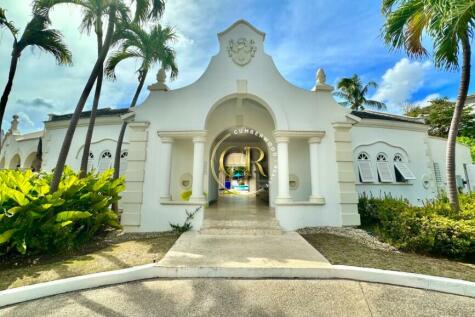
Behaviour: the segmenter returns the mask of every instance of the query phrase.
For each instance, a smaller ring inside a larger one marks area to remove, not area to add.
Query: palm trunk
[[[113,179],[117,179],[119,177],[120,167],[120,158],[122,150],[122,146],[124,138],[127,125],[127,121],[123,121],[117,142],[116,150],[115,154],[114,163],[114,172]],[[141,74],[140,80],[130,107],[131,108],[135,107],[139,96],[144,85],[145,80],[147,75],[147,71]],[[118,203],[114,203],[112,206],[112,209],[117,212],[118,210]]]
[[[9,73],[8,80],[3,92],[2,96],[0,100],[0,132],[2,128],[2,123],[6,108],[8,101],[9,95],[11,92],[16,71],[18,62],[20,56],[20,52],[18,51],[16,46],[16,42],[15,42],[12,53]],[[3,141],[1,140],[0,140],[1,143]]]
[[[470,69],[471,49],[468,37],[466,37],[461,40],[462,46],[463,65],[462,68],[460,86],[448,136],[446,158],[447,188],[449,200],[453,211],[458,212],[460,208],[458,198],[458,190],[456,184],[456,172],[455,168],[456,146],[456,139],[458,132],[463,108],[465,104],[470,82]]]
[[[110,47],[114,31],[115,21],[115,15],[116,9],[112,7],[109,12],[109,19],[105,42],[100,55],[96,62],[87,82],[82,93],[72,117],[65,136],[54,172],[53,178],[51,183],[50,192],[53,193],[57,191],[60,182],[74,134],[78,122],[82,111],[89,95],[101,69]]]
[[[101,66],[99,72],[96,83],[95,93],[87,132],[82,155],[80,170],[80,178],[84,177],[87,173],[88,163],[89,159],[89,155],[95,123],[97,111],[99,104],[100,96],[102,87],[103,77],[103,66]],[[103,46],[102,39],[102,24],[99,18],[96,28],[97,40],[98,58],[100,54]]]

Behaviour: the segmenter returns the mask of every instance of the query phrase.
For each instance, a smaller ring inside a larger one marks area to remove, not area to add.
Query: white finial
[[[165,69],[161,68],[158,72],[156,77],[157,81],[158,82],[148,87],[149,90],[152,91],[168,91],[169,89],[167,85],[166,86],[166,81],[167,75]]]
[[[21,132],[18,130],[19,120],[19,116],[16,114],[12,116],[11,126],[10,130],[12,134],[18,134]]]
[[[326,75],[323,69],[321,68],[320,67],[317,71],[316,76],[316,84],[318,85],[322,85],[326,84]]]
[[[314,91],[333,91],[333,87],[327,84],[326,83],[326,76],[325,71],[321,68],[319,68],[316,73],[316,82],[315,87],[311,90]]]

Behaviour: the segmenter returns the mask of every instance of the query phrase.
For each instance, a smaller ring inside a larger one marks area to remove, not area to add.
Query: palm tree
[[[80,116],[94,84],[99,75],[102,71],[105,60],[113,40],[114,31],[117,23],[128,23],[128,6],[121,0],[96,0],[101,4],[96,7],[101,7],[107,14],[108,24],[105,39],[103,43],[102,48],[89,77],[77,104],[69,125],[59,154],[50,189],[50,192],[56,192],[65,166],[65,164]],[[133,19],[139,20],[143,17],[155,17],[163,12],[164,4],[164,0],[132,0],[136,3],[135,18]],[[37,0],[34,7],[36,11],[44,15],[48,15],[50,9],[55,5],[65,3],[80,4],[87,0]],[[94,16],[88,16],[85,9],[85,19],[93,20]]]
[[[4,10],[0,8],[0,28],[5,28],[10,31],[13,37],[13,44],[8,79],[2,94],[0,101],[0,132],[2,122],[8,101],[9,96],[13,87],[13,83],[21,53],[29,46],[36,47],[54,56],[58,64],[72,64],[72,55],[62,40],[62,34],[57,30],[53,29],[49,29],[50,23],[49,19],[43,16],[34,14],[32,19],[27,25],[21,37],[18,40],[18,30],[14,27],[13,23],[7,20]]]
[[[457,99],[448,137],[446,156],[447,185],[448,197],[454,212],[459,210],[458,192],[456,184],[455,163],[455,153],[456,139],[459,128],[462,112],[467,96],[470,79],[471,40],[475,30],[475,0],[383,0],[382,10],[386,17],[386,21],[382,29],[385,42],[394,48],[405,50],[409,56],[417,57],[426,56],[428,53],[422,42],[422,35],[427,34],[433,41],[433,54],[435,66],[444,69],[459,69],[459,55],[462,59],[460,84]]]
[[[337,86],[338,90],[334,92],[334,95],[345,100],[341,104],[354,110],[364,110],[366,106],[382,110],[386,108],[385,104],[382,102],[367,99],[366,96],[368,92],[370,87],[376,88],[377,84],[373,81],[369,81],[365,86],[362,81],[358,75],[354,74],[351,78],[343,78],[338,82]]]
[[[123,61],[131,58],[140,60],[140,66],[137,71],[138,77],[138,85],[129,108],[132,108],[136,106],[138,99],[143,87],[148,73],[153,66],[157,62],[161,64],[161,68],[165,70],[171,70],[171,79],[177,78],[178,70],[175,61],[175,50],[169,46],[169,43],[176,40],[176,36],[173,30],[169,27],[163,28],[158,24],[148,33],[135,23],[123,27],[117,34],[117,38],[121,40],[121,49],[113,54],[108,60],[106,65],[105,72],[108,78],[116,79],[115,70],[118,64]],[[114,178],[119,178],[120,162],[120,155],[125,132],[128,123],[124,121],[120,131],[115,154],[114,167]]]
[[[86,176],[89,157],[90,145],[91,145],[97,110],[98,108],[99,102],[103,79],[103,67],[102,67],[96,82],[96,89],[87,132],[83,150],[80,168],[80,177]],[[137,1],[135,11],[134,22],[138,24],[148,20],[154,20],[163,14],[165,4],[163,0],[153,0],[152,3],[148,1]],[[96,12],[95,23],[96,27],[95,29],[97,37],[98,47],[98,51],[100,51],[102,44],[102,26],[100,5],[94,3],[102,2],[97,0],[92,0],[94,6],[92,8],[90,16],[94,17],[94,12]],[[82,23],[89,29],[92,27],[94,18],[88,18],[86,15]]]

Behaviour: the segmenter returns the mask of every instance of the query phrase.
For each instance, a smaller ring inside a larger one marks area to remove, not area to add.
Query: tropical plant
[[[21,55],[25,48],[30,46],[38,48],[54,56],[58,64],[72,64],[72,55],[62,40],[62,34],[57,30],[49,28],[50,24],[50,20],[46,17],[34,13],[33,17],[27,25],[22,35],[18,38],[19,31],[16,29],[12,22],[8,21],[5,14],[5,10],[0,8],[0,29],[3,28],[7,29],[13,37],[13,46],[11,56],[10,67],[7,81],[0,100],[0,131],[9,96],[12,90],[14,80],[16,73],[18,63]]]
[[[116,40],[121,43],[121,49],[111,55],[105,68],[105,72],[108,77],[114,79],[116,78],[115,71],[116,67],[121,62],[128,59],[136,59],[140,61],[140,66],[137,71],[138,77],[138,85],[130,105],[130,109],[136,106],[139,96],[143,88],[147,75],[154,64],[160,63],[162,71],[170,70],[172,80],[176,77],[179,72],[175,63],[175,50],[168,45],[176,40],[176,36],[172,28],[168,27],[163,28],[161,25],[157,25],[147,32],[135,23],[124,25],[116,32]],[[120,156],[127,123],[128,122],[124,121],[121,128],[118,139],[114,162],[114,178],[119,177],[120,165]]]
[[[446,160],[448,197],[454,210],[459,211],[459,204],[455,170],[455,145],[463,108],[466,100],[470,79],[471,42],[475,26],[475,0],[382,0],[382,12],[387,17],[382,31],[385,42],[393,48],[405,50],[409,56],[418,57],[427,55],[428,51],[423,45],[423,34],[427,34],[433,40],[433,56],[436,67],[446,69],[459,69],[459,57],[462,61],[460,85],[448,136]]]
[[[343,78],[338,82],[337,86],[338,90],[333,93],[334,95],[343,99],[344,100],[341,104],[354,110],[364,110],[365,106],[381,110],[385,109],[386,107],[384,103],[379,101],[367,99],[366,96],[370,88],[376,88],[377,84],[373,81],[368,82],[367,84],[363,84],[361,79],[356,73],[352,77],[348,78]]]
[[[425,107],[420,107],[414,106],[406,108],[405,114],[406,116],[417,117],[422,116],[429,127],[428,133],[432,136],[447,138],[450,128],[455,107],[455,103],[450,101],[446,98],[440,98],[431,100],[429,105]],[[458,135],[473,138],[475,138],[475,113],[472,112],[470,108],[463,108],[459,128]]]
[[[120,199],[119,195],[125,188],[123,177],[112,181],[112,169],[101,174],[89,174],[82,179],[71,169],[66,167],[58,189],[54,194],[49,194],[52,173],[35,173],[31,171],[7,170],[0,171],[0,255],[14,253],[27,254],[52,253],[74,248],[88,241],[97,234],[106,230],[120,228],[117,213],[110,210],[109,206]]]
[[[461,196],[461,213],[453,213],[447,198],[442,196],[432,201],[425,202],[424,206],[413,206],[407,200],[395,198],[389,196],[375,197],[364,195],[359,198],[358,211],[361,216],[362,227],[371,232],[380,239],[404,250],[453,258],[458,258],[470,261],[475,261],[475,195],[465,194]]]

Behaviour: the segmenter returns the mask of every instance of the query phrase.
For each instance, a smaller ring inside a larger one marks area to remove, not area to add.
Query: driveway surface
[[[0,310],[0,316],[65,316],[69,317],[80,316],[257,316],[475,316],[475,299],[423,290],[386,285],[342,280],[248,280],[226,279],[200,279],[166,280],[161,279],[137,282],[59,295],[11,306]]]

